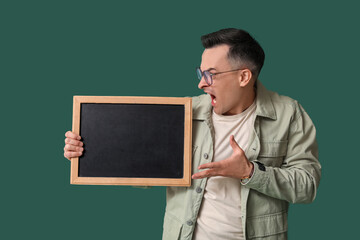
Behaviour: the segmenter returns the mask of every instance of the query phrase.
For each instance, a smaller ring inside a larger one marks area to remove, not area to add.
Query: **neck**
[[[246,99],[243,99],[244,105],[244,107],[242,111],[244,111],[252,105],[255,99],[256,95],[255,89],[254,86],[249,87],[249,89],[246,89],[244,93],[244,98]]]
[[[236,109],[233,110],[223,114],[224,115],[234,115],[242,113],[244,111],[252,105],[255,99],[256,95],[256,90],[254,86],[252,85],[250,86],[246,86],[243,88],[243,92],[241,92],[239,100],[238,99],[239,104]]]

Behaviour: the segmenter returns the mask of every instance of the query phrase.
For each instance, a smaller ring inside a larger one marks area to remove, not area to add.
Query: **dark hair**
[[[264,63],[265,54],[262,48],[258,42],[247,32],[243,30],[239,29],[231,28],[223,29],[218,31],[201,36],[202,45],[206,48],[210,48],[218,45],[225,44],[229,45],[230,49],[229,50],[228,57],[231,62],[235,62],[237,64],[243,64],[252,71],[256,78],[259,74]]]

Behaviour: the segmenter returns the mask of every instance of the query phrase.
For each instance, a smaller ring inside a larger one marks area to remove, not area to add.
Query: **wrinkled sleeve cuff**
[[[258,164],[256,162],[258,161],[254,161],[250,162],[254,165],[254,170],[252,175],[249,179],[241,180],[241,184],[249,188],[258,189],[260,189],[268,182],[269,178],[269,171],[271,171],[271,169],[267,167],[263,166],[265,167],[265,171],[261,170],[260,169]]]

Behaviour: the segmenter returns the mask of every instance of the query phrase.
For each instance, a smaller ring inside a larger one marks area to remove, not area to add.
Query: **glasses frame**
[[[246,69],[247,68],[236,69],[227,71],[212,73],[211,72],[207,70],[203,71],[202,72],[199,66],[198,68],[197,66],[196,71],[198,78],[198,79],[200,82],[203,76],[205,80],[208,85],[211,86],[213,84],[213,80],[212,76],[213,76],[225,73],[232,72],[233,72]],[[207,76],[207,75],[207,73],[210,79],[210,81]],[[200,77],[198,73],[201,73],[201,75]]]

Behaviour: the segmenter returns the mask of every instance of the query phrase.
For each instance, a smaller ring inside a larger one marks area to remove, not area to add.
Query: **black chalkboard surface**
[[[191,98],[130,97],[74,96],[73,131],[81,135],[84,146],[84,152],[81,157],[72,159],[71,176],[71,184],[133,185],[152,186],[156,185],[167,186],[189,186],[191,182],[190,174],[191,170]]]

